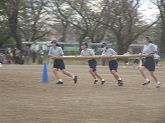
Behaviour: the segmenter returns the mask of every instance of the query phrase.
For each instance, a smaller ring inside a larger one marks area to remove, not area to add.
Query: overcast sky
[[[151,0],[140,0],[140,6],[139,11],[143,17],[143,21],[144,20],[149,23],[150,23],[156,20],[157,18],[156,17],[159,12],[159,11],[156,5],[154,5],[151,1]],[[96,3],[102,0],[100,0],[91,0],[91,2],[98,4]],[[96,4],[95,6],[94,4],[93,9],[96,8]],[[152,0],[153,1],[155,0]]]
[[[141,0],[141,6],[139,10],[141,12],[144,17],[142,18],[144,19],[148,22],[151,22],[156,20],[156,14],[160,13],[159,12],[159,10],[158,10],[156,5],[155,5],[151,2],[149,1],[151,0]]]

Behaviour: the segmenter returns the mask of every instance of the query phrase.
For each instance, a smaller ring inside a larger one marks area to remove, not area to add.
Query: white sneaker
[[[145,82],[141,85],[146,85],[150,83],[150,80],[145,80]]]
[[[160,82],[157,82],[156,88],[159,88],[161,84]]]

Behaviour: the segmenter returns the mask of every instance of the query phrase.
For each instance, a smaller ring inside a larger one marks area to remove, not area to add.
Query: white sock
[[[72,76],[73,79],[75,79],[75,76]]]
[[[120,78],[118,78],[118,80],[123,80]]]
[[[149,81],[149,79],[147,78],[144,80]]]
[[[160,85],[160,82],[158,80],[157,84]]]
[[[62,82],[62,79],[59,79],[60,82]]]
[[[105,79],[102,79],[102,81],[105,81]]]

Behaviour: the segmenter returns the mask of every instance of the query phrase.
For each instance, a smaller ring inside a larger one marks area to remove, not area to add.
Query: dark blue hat
[[[146,40],[150,42],[150,38],[148,37],[144,37],[143,40]]]
[[[57,44],[57,41],[56,40],[52,40],[51,43],[53,43]]]
[[[88,46],[89,45],[85,42],[82,42],[81,46],[82,45]]]
[[[101,48],[106,47],[108,45],[106,43],[102,43],[101,46]]]

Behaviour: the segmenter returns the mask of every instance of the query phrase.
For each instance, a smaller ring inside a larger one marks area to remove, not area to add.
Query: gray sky
[[[159,10],[158,10],[156,5],[155,5],[151,2],[149,1],[151,0],[141,0],[140,4],[141,2],[141,6],[139,10],[142,14],[143,15],[143,19],[147,21],[147,22],[151,22],[156,20],[156,16],[159,12]]]
[[[140,0],[140,6],[139,11],[141,14],[141,16],[143,16],[142,20],[144,20],[148,23],[150,23],[156,20],[156,17],[159,12],[159,9],[158,11],[157,6],[152,3],[151,0],[144,0]],[[90,0],[94,3],[96,3],[100,1],[102,0]],[[97,4],[93,6],[93,10],[95,7],[97,10],[96,6]],[[153,1],[155,0],[152,0]]]

